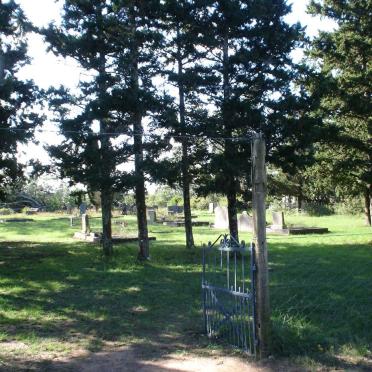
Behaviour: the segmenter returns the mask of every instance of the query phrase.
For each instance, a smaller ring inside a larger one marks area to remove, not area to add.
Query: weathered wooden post
[[[268,258],[266,236],[266,190],[267,182],[265,162],[265,155],[266,151],[265,144],[262,134],[258,134],[253,140],[252,155],[252,190],[253,212],[255,252],[255,275],[256,289],[255,293],[256,325],[256,335],[258,339],[258,350],[260,359],[269,356],[270,332],[271,334],[270,319],[269,290],[268,286],[269,282],[268,275]]]

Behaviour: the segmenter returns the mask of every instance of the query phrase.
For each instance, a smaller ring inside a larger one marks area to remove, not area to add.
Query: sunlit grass
[[[195,343],[210,344],[202,336],[200,280],[201,266],[201,244],[215,239],[221,231],[203,227],[194,228],[197,249],[190,251],[185,250],[183,228],[173,228],[160,225],[150,225],[150,234],[158,239],[151,243],[151,261],[144,263],[137,262],[137,248],[135,243],[116,245],[114,257],[110,260],[105,260],[99,246],[74,240],[71,235],[80,229],[79,224],[71,228],[68,216],[58,215],[27,216],[35,221],[20,223],[0,223],[0,361],[6,363],[15,358],[34,358],[52,355],[68,355],[74,350],[98,351],[107,343],[117,345],[145,342],[150,338],[181,337],[192,332],[195,336]],[[287,222],[300,225],[328,227],[331,233],[326,235],[296,236],[268,235],[271,287],[271,299],[273,319],[273,351],[278,355],[297,356],[336,366],[342,356],[352,357],[357,362],[364,358],[371,358],[372,315],[372,230],[364,226],[362,218],[345,216],[315,217],[288,216]],[[120,216],[114,220],[124,220],[129,224],[123,229],[114,224],[117,233],[132,234],[136,232],[135,216]],[[91,218],[91,230],[100,230],[100,218]],[[198,213],[199,219],[212,220],[210,215]],[[245,233],[239,237],[249,242],[252,235]]]

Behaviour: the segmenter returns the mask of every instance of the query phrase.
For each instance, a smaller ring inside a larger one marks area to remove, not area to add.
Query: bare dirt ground
[[[116,372],[120,371],[131,372],[230,372],[234,371],[241,372],[299,371],[304,371],[281,361],[279,364],[272,360],[260,364],[246,356],[238,354],[234,355],[234,351],[226,349],[218,349],[200,348],[194,343],[156,341],[119,347],[116,345],[106,345],[100,352],[89,352],[77,349],[67,356],[49,355],[45,353],[32,356],[25,351],[25,353],[18,353],[5,364],[0,364],[0,371],[53,371],[64,372],[69,371],[96,372]]]
[[[122,349],[115,351],[104,351],[96,353],[86,357],[80,357],[73,359],[60,360],[49,366],[48,370],[65,371],[98,372],[117,372],[121,371],[134,372],[245,372],[296,371],[304,370],[291,366],[281,361],[280,365],[271,361],[266,363],[259,364],[254,361],[242,356],[229,356],[219,351],[212,351],[206,355],[201,355],[197,352],[182,350],[173,353],[166,345],[160,346],[160,350],[149,347],[140,345],[121,348]]]
[[[164,334],[160,335],[153,335],[145,341],[123,345],[106,343],[99,352],[90,352],[84,349],[77,348],[63,356],[57,353],[45,352],[32,353],[25,344],[13,342],[8,345],[9,349],[5,363],[0,359],[0,372],[37,371],[50,371],[65,372],[69,371],[94,372],[231,372],[278,372],[335,371],[372,371],[372,365],[371,360],[359,361],[340,359],[329,364],[324,364],[312,361],[313,362],[298,365],[291,360],[270,358],[262,362],[258,362],[248,356],[227,348],[218,348],[211,346],[205,338],[195,335],[177,337]],[[0,342],[0,348],[5,345]],[[0,349],[0,357],[2,353]]]

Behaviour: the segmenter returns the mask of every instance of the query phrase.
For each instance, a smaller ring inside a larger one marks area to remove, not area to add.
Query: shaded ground
[[[255,364],[234,351],[204,337],[202,331],[200,291],[201,250],[187,251],[183,245],[183,229],[151,225],[151,234],[157,235],[158,241],[151,244],[151,261],[144,264],[136,261],[137,249],[135,244],[121,244],[116,246],[114,259],[110,261],[104,260],[99,247],[74,241],[69,237],[80,227],[70,228],[68,219],[43,218],[22,226],[5,224],[0,225],[0,371],[62,370],[81,371],[239,371],[372,370],[371,338],[372,334],[372,246],[371,237],[360,222],[334,217],[337,224],[331,225],[332,219],[318,221],[320,225],[328,226],[335,234],[322,237],[269,237],[271,289],[276,359],[260,365]],[[214,239],[217,234],[215,230],[197,227],[194,235],[198,243]],[[348,230],[355,235],[344,238],[341,234]],[[134,219],[129,221],[129,229],[136,228]],[[315,221],[309,219],[309,225],[316,225]],[[248,241],[250,236],[241,236]]]

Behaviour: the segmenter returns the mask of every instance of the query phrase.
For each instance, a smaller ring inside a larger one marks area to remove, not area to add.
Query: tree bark
[[[99,139],[101,145],[99,149],[97,140],[97,150],[100,151],[100,166],[99,166],[101,190],[102,226],[102,247],[105,256],[111,256],[113,253],[111,218],[112,200],[112,189],[110,185],[110,172],[112,165],[112,161],[110,157],[110,138],[106,135],[102,135]],[[106,73],[106,57],[102,52],[100,55],[100,62],[99,73],[100,77],[98,85],[99,89],[100,105],[103,104],[104,95],[106,91],[105,75]],[[100,133],[104,133],[108,131],[107,124],[102,107],[100,107],[102,118],[99,122],[100,128]]]
[[[371,209],[371,199],[372,189],[372,185],[368,185],[365,190],[364,194],[365,214],[365,219],[366,223],[368,226],[372,226]]]
[[[112,233],[111,217],[112,203],[112,195],[111,191],[107,188],[102,188],[101,193],[102,217],[102,245],[105,256],[110,256],[113,254]]]
[[[303,197],[303,192],[302,183],[300,180],[299,185],[297,199],[297,204],[298,212],[300,212],[302,211]]]
[[[239,239],[238,229],[237,210],[237,204],[235,179],[232,177],[227,193],[228,208],[228,212],[229,228],[230,236],[234,238],[238,243]]]
[[[194,241],[192,227],[192,219],[190,197],[190,176],[189,172],[188,143],[186,136],[187,132],[186,127],[185,93],[184,89],[183,76],[182,54],[181,47],[178,42],[177,65],[178,63],[178,79],[179,101],[179,115],[182,138],[181,142],[182,148],[182,186],[183,192],[184,212],[185,226],[186,244],[186,248],[190,249],[194,247]],[[181,35],[178,27],[177,32],[177,38]]]
[[[226,167],[225,171],[227,187],[226,192],[228,207],[229,231],[231,236],[237,241],[239,241],[238,231],[237,210],[237,182],[232,167],[229,166],[229,162],[234,158],[234,151],[233,144],[229,140],[225,140],[225,159]],[[229,46],[229,40],[227,35],[226,35],[223,42],[223,95],[224,93],[222,113],[224,130],[226,137],[231,138],[232,136],[232,132],[230,126],[233,119],[231,114],[231,110],[229,107],[229,103],[231,94],[229,74],[229,54],[228,50]]]
[[[137,215],[139,249],[138,258],[141,260],[145,260],[149,258],[149,250],[148,231],[146,209],[146,193],[143,166],[143,147],[142,136],[143,132],[142,121],[141,103],[139,99],[139,91],[138,44],[135,36],[136,30],[136,16],[134,6],[133,6],[130,12],[130,20],[133,40],[131,53],[132,63],[131,80],[132,92],[136,106],[133,113],[134,150],[135,158],[135,178],[136,176],[135,192]]]

